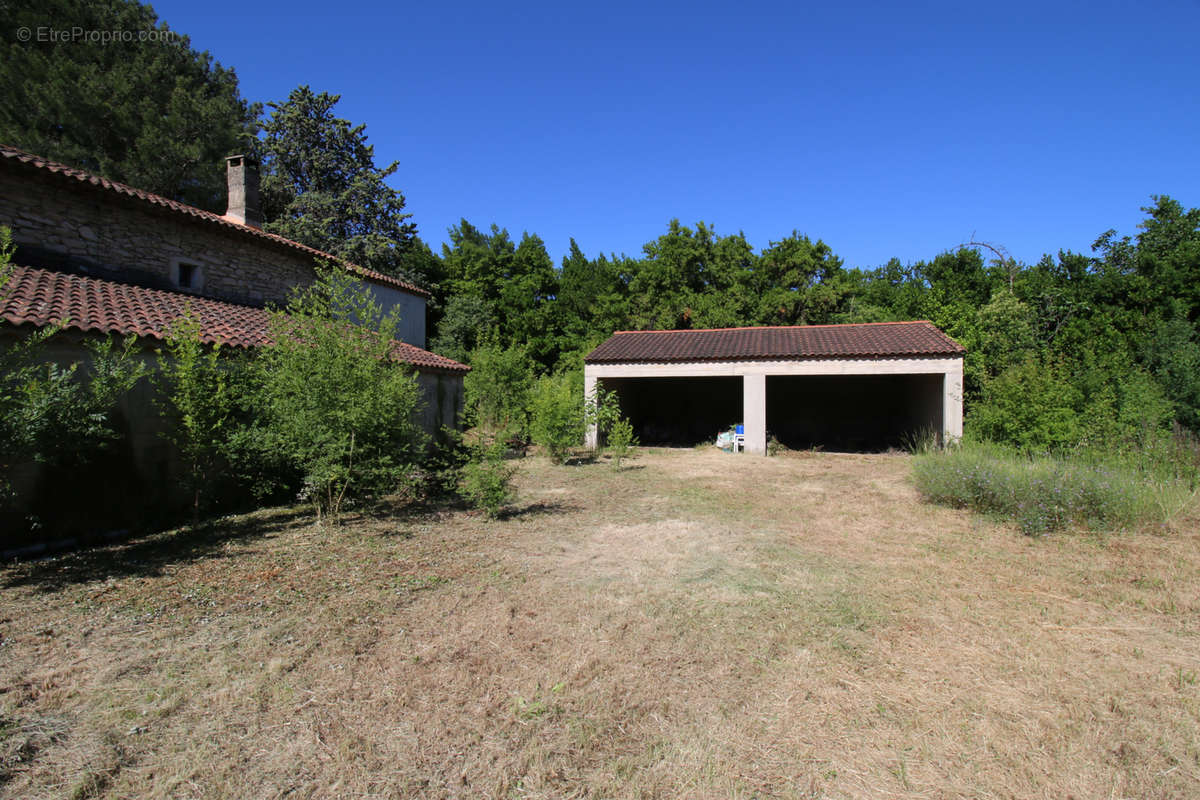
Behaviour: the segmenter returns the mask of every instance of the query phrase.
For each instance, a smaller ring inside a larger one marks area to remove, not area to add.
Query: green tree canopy
[[[121,0],[16,0],[4,3],[6,42],[0,64],[0,141],[42,156],[218,213],[225,211],[225,156],[246,150],[253,141],[259,109],[241,97],[235,72],[218,64],[209,53],[192,49],[188,38],[170,30],[147,5]],[[72,30],[104,32],[129,31],[132,40],[104,42],[73,38]],[[30,32],[30,42],[19,41],[16,34],[22,27]]]
[[[830,247],[820,240],[814,242],[794,230],[790,237],[772,243],[759,257],[752,284],[757,301],[756,322],[769,325],[798,325],[814,323],[827,323],[843,304],[849,292],[850,286],[842,279],[841,260],[834,255]]]
[[[385,182],[398,169],[398,161],[382,169],[375,166],[373,146],[368,144],[364,125],[354,125],[332,113],[341,96],[314,92],[305,84],[292,91],[286,101],[269,104],[271,115],[264,123],[261,147],[263,164],[262,195],[265,229],[385,274],[421,280],[427,276],[406,274],[405,263],[415,243],[416,227],[404,211],[405,197]]]
[[[464,220],[449,230],[450,243],[443,245],[444,286],[450,295],[437,341],[446,353],[470,350],[483,341],[484,335],[492,327],[503,343],[525,345],[535,359],[547,366],[553,363],[559,348],[556,317],[550,312],[558,292],[558,275],[540,237],[526,233],[518,244],[514,244],[507,231],[493,224],[488,234]]]
[[[562,335],[562,351],[576,350],[590,340],[607,338],[612,332],[625,326],[628,316],[627,287],[624,280],[623,264],[628,264],[632,259],[610,259],[602,255],[595,259],[588,259],[572,237],[568,253],[563,259],[559,276],[559,287],[554,309]]]

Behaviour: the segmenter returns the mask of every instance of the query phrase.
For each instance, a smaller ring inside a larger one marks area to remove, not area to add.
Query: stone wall
[[[285,301],[291,287],[310,284],[316,277],[314,258],[303,252],[209,220],[196,219],[103,189],[63,182],[60,176],[16,173],[0,167],[0,226],[10,226],[18,249],[13,263],[89,274],[95,277],[161,289],[188,292],[240,304],[258,306]],[[398,338],[415,346],[425,348],[425,299],[399,289],[367,282],[367,286],[386,311],[398,306],[401,320]],[[179,286],[179,264],[198,267],[189,287]]]
[[[9,225],[19,249],[15,261],[33,266],[84,271],[97,277],[167,289],[190,291],[175,284],[180,261],[199,266],[200,272],[191,292],[251,306],[283,301],[291,287],[311,283],[316,275],[311,256],[210,222],[155,208],[144,201],[82,186],[77,189],[49,176],[17,175],[0,170],[0,225]]]

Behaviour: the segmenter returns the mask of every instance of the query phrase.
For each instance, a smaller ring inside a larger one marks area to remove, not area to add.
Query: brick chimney
[[[244,155],[232,155],[226,158],[227,164],[228,203],[224,219],[255,228],[261,228],[263,222],[259,199],[259,176],[257,167],[250,158]]]

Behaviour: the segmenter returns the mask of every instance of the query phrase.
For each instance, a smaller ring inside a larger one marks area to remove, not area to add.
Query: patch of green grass
[[[969,443],[956,448],[919,454],[914,460],[914,474],[918,490],[927,501],[956,508],[965,508],[1014,520],[1025,534],[1038,535],[1075,525],[1098,530],[1120,529],[1151,522],[1165,523],[1195,499],[1196,493],[1188,484],[1129,466],[1126,462],[1108,463],[1094,456],[1031,456],[991,444]]]
[[[520,721],[530,721],[549,714],[557,716],[563,712],[563,707],[559,704],[558,699],[566,687],[565,682],[558,682],[544,691],[539,683],[531,698],[527,699],[518,694],[513,697],[513,713]],[[546,696],[547,690],[550,696]]]

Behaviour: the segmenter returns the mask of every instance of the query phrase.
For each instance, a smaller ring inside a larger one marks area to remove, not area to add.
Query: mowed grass
[[[342,529],[314,527],[303,513],[280,509],[116,546],[0,569],[0,795],[15,797],[407,797],[590,798],[1103,797],[1182,798],[1200,796],[1200,526],[1194,509],[1153,530],[1026,537],[1010,525],[918,501],[908,456],[793,454],[767,459],[696,450],[647,451],[618,472],[602,464],[555,467],[535,458],[521,462],[516,512],[495,523],[467,511],[351,517]]]

